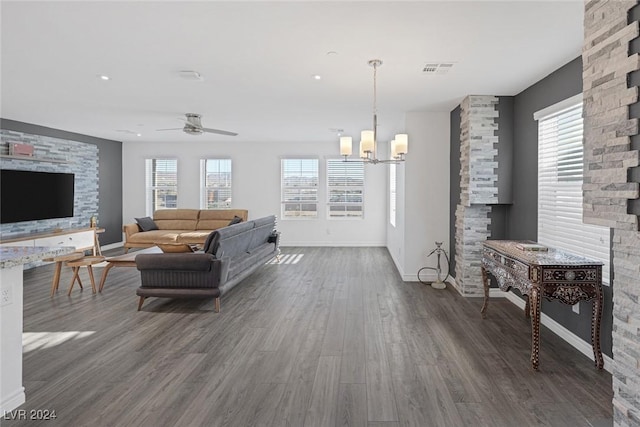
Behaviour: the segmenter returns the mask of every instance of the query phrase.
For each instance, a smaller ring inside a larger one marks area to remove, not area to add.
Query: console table
[[[580,301],[593,300],[591,327],[591,336],[596,368],[603,369],[603,359],[600,346],[600,328],[603,298],[602,287],[602,262],[589,259],[551,248],[545,251],[522,250],[518,246],[522,244],[531,244],[535,242],[490,240],[483,243],[481,267],[484,289],[484,303],[481,310],[482,317],[485,318],[488,305],[489,287],[488,272],[495,277],[501,290],[507,291],[511,288],[517,289],[526,297],[525,316],[530,317],[532,330],[531,363],[534,370],[539,368],[540,322],[541,301],[543,297],[549,300],[558,300],[563,303],[573,305]]]

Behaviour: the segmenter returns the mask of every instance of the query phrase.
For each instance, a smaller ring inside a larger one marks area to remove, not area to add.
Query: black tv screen
[[[0,173],[0,224],[37,220],[73,217],[74,213],[74,174],[68,173],[57,173],[2,169]]]

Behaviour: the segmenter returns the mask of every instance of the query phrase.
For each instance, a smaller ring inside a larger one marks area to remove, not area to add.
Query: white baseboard
[[[421,273],[420,276],[421,279],[426,282],[433,282],[437,280],[437,272],[434,270],[426,270]],[[415,274],[401,274],[403,281],[408,282],[419,282],[418,275],[417,273]],[[455,279],[451,276],[447,277],[446,281],[455,286],[456,284]],[[400,272],[400,269],[396,262],[396,267]],[[442,276],[446,275],[446,271],[445,273],[441,273]]]
[[[411,281],[404,278],[408,275],[405,275],[403,269],[402,269],[400,264],[394,256],[391,251],[387,249],[392,260],[400,276],[403,281]]]
[[[102,245],[100,247],[102,252],[103,251],[104,251],[118,248],[123,247],[124,243],[125,242],[117,242],[112,244]]]
[[[573,333],[544,313],[541,313],[541,324],[545,326],[569,344],[593,361],[595,360],[591,343],[585,341]],[[525,306],[525,301],[521,298],[511,292],[504,292],[497,289],[490,289],[490,297],[504,297],[523,310]],[[603,353],[604,365],[604,369],[610,373],[612,373],[613,359]]]
[[[336,242],[332,241],[322,242],[314,242],[302,241],[298,242],[294,241],[287,241],[286,243],[280,242],[280,247],[386,247],[385,243],[374,243],[352,242]]]
[[[12,411],[17,408],[21,405],[26,401],[25,389],[22,385],[19,389],[4,398],[0,403],[0,413],[4,414],[8,412]]]

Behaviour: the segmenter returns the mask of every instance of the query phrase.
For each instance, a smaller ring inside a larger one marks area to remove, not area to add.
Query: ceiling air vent
[[[450,62],[445,63],[427,63],[423,68],[423,74],[446,74],[450,71],[454,64]]]

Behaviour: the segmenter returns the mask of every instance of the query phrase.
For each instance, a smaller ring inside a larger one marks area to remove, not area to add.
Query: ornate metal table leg
[[[484,266],[482,266],[481,269],[483,283],[484,291],[484,300],[482,308],[481,307],[481,312],[482,318],[486,318],[486,312],[488,304],[489,296],[489,284],[488,275],[486,270]]]
[[[592,331],[592,344],[594,355],[595,364],[598,369],[602,369],[604,363],[600,343],[600,328],[602,313],[602,309],[603,299],[602,290],[600,287],[596,287],[596,296],[593,300],[591,333]]]
[[[531,365],[534,370],[538,370],[539,364],[540,334],[540,321],[541,299],[540,290],[536,287],[532,287],[529,294],[529,301],[531,305],[531,316],[532,338]]]

